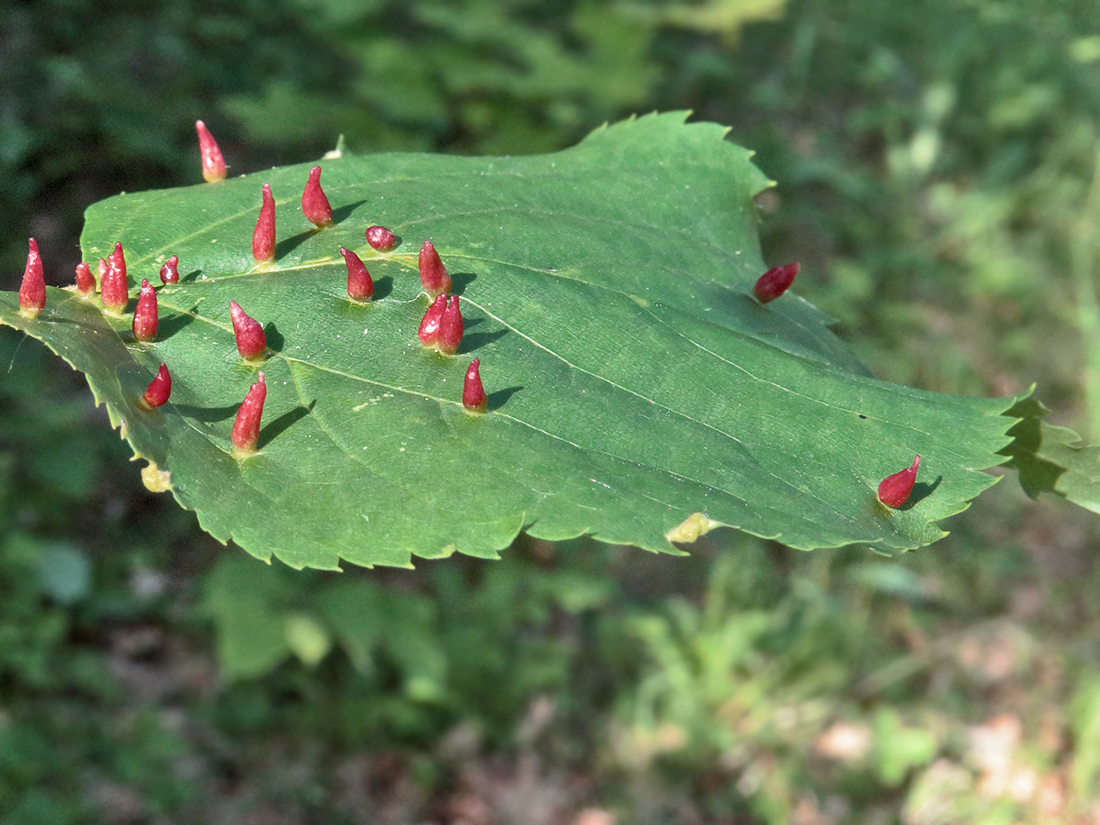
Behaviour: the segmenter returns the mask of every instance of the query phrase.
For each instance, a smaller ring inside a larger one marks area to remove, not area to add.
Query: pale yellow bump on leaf
[[[171,476],[170,472],[162,470],[154,462],[150,462],[141,472],[142,481],[148,490],[155,493],[166,492],[171,489]]]
[[[691,543],[720,525],[720,523],[709,518],[700,511],[691,515],[675,528],[666,533],[666,537],[670,542],[685,543]]]

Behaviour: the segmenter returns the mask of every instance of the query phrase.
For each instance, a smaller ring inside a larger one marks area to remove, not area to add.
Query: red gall
[[[262,205],[254,231],[252,241],[252,250],[254,259],[258,263],[270,263],[274,261],[275,255],[275,205],[269,184],[264,184],[262,188]]]
[[[127,271],[124,252],[121,242],[116,242],[114,249],[108,256],[108,267],[113,265],[121,271],[123,277],[126,277]]]
[[[133,335],[136,340],[147,342],[155,339],[159,322],[156,292],[146,277],[142,281],[137,306],[134,312],[132,324]]]
[[[303,213],[308,220],[319,228],[323,228],[332,224],[333,210],[320,184],[320,178],[322,167],[318,165],[313,167],[310,171],[308,180],[304,190],[301,203]]]
[[[464,327],[459,304],[459,296],[455,295],[450,298],[440,320],[438,338],[436,346],[440,354],[453,355],[457,350],[462,338]]]
[[[425,347],[435,347],[438,341],[440,324],[447,302],[448,295],[442,294],[435,298],[425,313],[418,329],[418,338]]]
[[[480,359],[474,359],[466,371],[462,396],[462,402],[465,409],[472,413],[485,413],[487,406],[487,399],[479,373]]]
[[[434,298],[440,294],[449,292],[452,286],[452,280],[441,260],[431,241],[426,241],[419,252],[418,265],[421,284],[423,289],[430,297]]]
[[[384,226],[375,225],[367,228],[365,232],[365,236],[368,243],[375,250],[384,252],[392,250],[396,243],[396,238],[393,232]]]
[[[96,285],[95,280],[87,263],[82,261],[76,265],[75,272],[75,281],[78,293],[82,298],[87,298],[94,294]]]
[[[256,382],[251,385],[237,413],[232,430],[232,441],[237,453],[241,455],[249,455],[255,452],[258,439],[262,414],[266,396],[266,387],[264,373],[260,371]]]
[[[905,505],[909,498],[914,485],[921,458],[917,454],[911,466],[887,477],[879,484],[877,494],[879,501],[886,506],[896,509]]]
[[[266,335],[260,323],[247,315],[237,302],[231,300],[230,305],[231,317],[237,348],[241,358],[251,361],[261,360],[266,350]]]
[[[178,256],[172,254],[160,268],[160,277],[163,284],[171,284],[178,283],[179,279],[178,266]]]
[[[369,272],[357,254],[340,246],[340,252],[345,261],[347,270],[347,293],[350,299],[361,302],[369,301],[372,297],[374,286]]]
[[[142,399],[145,405],[151,408],[155,408],[163,405],[168,401],[172,386],[172,380],[165,363],[161,363],[157,374],[147,388]]]
[[[36,318],[45,307],[46,298],[43,266],[35,238],[30,238],[28,244],[29,249],[24,273],[19,292],[19,300],[20,314],[31,319]]]
[[[779,297],[790,287],[799,271],[800,265],[797,261],[789,264],[771,268],[760,277],[753,288],[753,295],[762,303],[767,303]]]
[[[114,251],[108,256],[106,269],[101,278],[101,299],[105,308],[111,312],[117,314],[124,312],[128,302],[128,285],[125,260],[121,243],[116,243]]]
[[[197,120],[195,126],[199,140],[203,177],[209,184],[226,179],[227,169],[220,148],[202,120]]]

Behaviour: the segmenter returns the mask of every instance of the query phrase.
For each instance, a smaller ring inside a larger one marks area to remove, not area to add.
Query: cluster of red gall
[[[446,355],[454,355],[464,334],[459,296],[450,294],[452,280],[432,242],[426,241],[418,254],[418,267],[422,288],[431,300],[417,331],[423,345]],[[239,455],[255,453],[266,392],[264,374],[260,371],[237,412],[231,439]],[[123,314],[129,298],[124,255],[121,243],[116,243],[113,253],[98,262],[101,300],[107,312]],[[266,336],[260,323],[246,314],[237,302],[230,301],[230,312],[238,352],[244,361],[261,362],[266,355]],[[21,314],[32,319],[46,306],[43,269],[36,241],[32,237],[19,297]],[[263,184],[261,208],[252,239],[252,253],[257,264],[269,264],[275,260],[275,203],[269,184]],[[321,166],[312,167],[301,200],[303,215],[320,230],[333,222],[333,210],[320,184]],[[140,342],[154,341],[158,326],[157,291],[143,278],[132,324],[134,339]],[[890,508],[904,507],[912,491],[921,459],[917,454],[912,466],[887,477],[878,485],[877,500]],[[769,269],[754,283],[753,296],[764,305],[786,293],[800,269],[798,261]],[[370,301],[374,287],[369,271],[355,252],[339,247],[347,269],[347,296],[355,303]],[[204,179],[211,184],[226,178],[226,163],[215,140],[201,120],[196,122]],[[465,375],[462,399],[465,410],[483,414],[488,403],[479,374],[480,359],[473,359]],[[164,362],[140,402],[152,409],[167,403],[171,390],[171,376]],[[373,250],[392,251],[397,241],[391,230],[377,224],[366,229],[365,238]],[[76,268],[76,289],[84,299],[94,295],[96,284],[88,265],[82,261]],[[172,255],[159,270],[163,284],[178,283],[178,256]]]
[[[425,291],[433,301],[420,326],[418,338],[427,346],[450,356],[457,351],[464,330],[458,296],[447,296],[453,282],[432,243],[426,242],[419,255],[420,280]],[[240,405],[232,430],[232,443],[240,457],[255,453],[266,392],[265,374],[261,371]],[[123,315],[130,299],[124,252],[121,243],[116,243],[114,251],[98,263],[100,299],[107,313]],[[266,335],[260,323],[248,315],[235,300],[230,302],[230,314],[238,353],[246,362],[262,362],[267,352]],[[21,314],[33,319],[44,309],[46,296],[42,262],[35,239],[29,240],[29,254],[19,296]],[[275,205],[269,184],[263,184],[261,209],[252,238],[252,253],[257,264],[269,264],[275,259]],[[132,322],[133,339],[139,343],[156,340],[159,318],[156,291],[147,278],[142,280]],[[304,216],[319,229],[332,225],[333,211],[320,183],[321,166],[312,167],[301,200]],[[341,246],[340,251],[347,268],[347,297],[355,303],[369,302],[375,286],[366,267],[356,253]],[[201,120],[195,124],[199,137],[203,174],[208,182],[220,181],[226,177],[226,166],[218,145]],[[473,413],[484,413],[488,404],[479,373],[480,359],[474,359],[466,372],[462,397],[464,408]],[[173,380],[164,362],[138,403],[151,410],[168,402]],[[398,241],[392,231],[377,224],[366,229],[365,238],[373,249],[384,252],[392,250]],[[97,284],[87,263],[82,262],[76,266],[76,290],[82,298],[93,298]],[[179,282],[179,258],[173,254],[159,270],[162,283],[171,284]]]

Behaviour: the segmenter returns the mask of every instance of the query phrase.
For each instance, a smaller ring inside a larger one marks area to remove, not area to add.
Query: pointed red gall
[[[310,171],[308,180],[304,190],[301,203],[303,213],[308,220],[319,228],[326,227],[332,223],[333,210],[320,184],[320,178],[322,167],[318,165],[313,167]]]
[[[465,409],[472,413],[485,413],[487,406],[487,399],[479,373],[480,359],[474,359],[469,366],[465,375],[462,397],[462,402]]]
[[[87,298],[94,294],[96,284],[88,264],[82,261],[76,265],[75,272],[75,279],[77,290],[81,297]]]
[[[30,237],[28,245],[29,249],[24,274],[19,292],[19,298],[20,314],[29,318],[36,318],[44,308],[46,299],[44,275],[43,267],[36,240]]]
[[[107,269],[107,265],[106,261],[103,257],[99,257],[97,265],[97,273],[98,281],[101,283],[105,274]]]
[[[275,205],[269,184],[264,184],[262,188],[262,205],[254,231],[252,242],[252,248],[253,256],[257,263],[270,263],[274,261],[275,255]]]
[[[450,292],[452,280],[441,260],[431,241],[426,241],[419,253],[418,264],[421,283],[424,290],[430,297],[435,298],[438,294]]]
[[[369,245],[375,250],[384,252],[392,250],[396,243],[396,238],[393,232],[384,226],[375,225],[367,228],[365,234],[366,239]]]
[[[905,505],[909,498],[913,488],[920,463],[921,457],[917,454],[911,466],[887,477],[879,484],[877,493],[879,501],[886,506],[897,509]]]
[[[423,317],[418,330],[418,337],[425,347],[433,347],[437,345],[441,319],[447,304],[447,294],[441,294],[435,298]]]
[[[178,268],[178,256],[172,254],[160,268],[160,277],[163,284],[171,284],[178,283],[179,279]]]
[[[156,292],[147,278],[142,280],[137,306],[133,315],[132,328],[135,340],[148,342],[155,339],[158,326],[158,309]]]
[[[125,279],[127,272],[124,251],[121,242],[116,242],[114,249],[108,256],[108,267],[114,265],[121,273]]]
[[[340,246],[340,252],[345,260],[347,271],[347,294],[352,300],[362,302],[369,301],[373,293],[374,286],[369,272],[357,254]]]
[[[771,268],[760,277],[753,288],[753,295],[762,303],[767,303],[781,296],[791,285],[800,268],[798,261],[789,264]]]
[[[144,403],[150,407],[155,408],[163,405],[168,401],[172,386],[172,380],[166,364],[162,363],[157,374],[149,385],[143,396]]]
[[[260,371],[256,382],[252,384],[241,405],[236,416],[232,431],[232,441],[237,453],[247,455],[255,452],[258,440],[261,418],[266,396],[266,386],[264,373]]]
[[[113,313],[120,314],[125,311],[128,301],[128,285],[125,260],[121,243],[116,243],[115,249],[108,257],[106,269],[101,278],[100,286],[101,290],[101,297],[104,307]]]
[[[457,350],[462,338],[464,327],[459,304],[459,296],[455,295],[450,298],[440,320],[437,346],[438,352],[452,356]]]
[[[226,178],[227,170],[221,151],[217,143],[203,122],[199,119],[195,125],[199,140],[203,178],[210,183],[220,181]]]
[[[231,318],[235,336],[237,348],[242,359],[255,361],[262,359],[266,349],[266,335],[260,323],[247,315],[237,302],[231,300],[230,305]]]

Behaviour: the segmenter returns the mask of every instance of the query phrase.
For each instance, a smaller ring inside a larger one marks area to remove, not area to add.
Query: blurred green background
[[[126,449],[78,377],[40,347],[0,328],[0,820],[9,825],[92,823],[576,823],[793,823],[797,825],[1100,822],[1100,531],[1094,518],[1060,501],[1028,502],[1011,476],[950,523],[951,537],[918,553],[887,561],[855,548],[804,554],[733,533],[712,534],[682,560],[584,541],[553,545],[523,539],[497,564],[455,559],[404,571],[295,572],[263,565],[202,535],[191,514],[144,490]],[[0,0],[0,288],[17,288],[29,235],[38,238],[52,284],[71,283],[83,207],[116,192],[201,181],[193,122],[202,117],[218,137],[233,174],[320,156],[343,134],[351,151],[540,152],[566,147],[603,122],[638,112],[686,108],[727,126],[779,185],[759,198],[766,260],[803,262],[799,291],[838,319],[838,329],[880,377],[935,390],[987,396],[1037,387],[1056,420],[1100,441],[1100,322],[1096,294],[1100,112],[1100,7],[1092,0],[914,0],[899,4],[842,0],[425,0],[167,0],[163,3]]]

